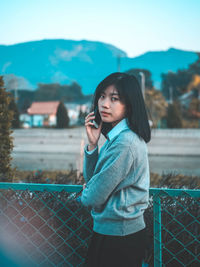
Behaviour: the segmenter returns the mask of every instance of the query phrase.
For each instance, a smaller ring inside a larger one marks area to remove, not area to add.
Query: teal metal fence
[[[83,266],[86,253],[92,230],[92,222],[89,210],[82,205],[78,196],[82,188],[82,185],[29,184],[17,183],[0,183],[0,260],[10,261],[17,266]],[[145,218],[149,235],[149,241],[146,253],[145,262],[150,266],[200,266],[200,190],[168,189],[150,189],[150,199],[149,206],[145,214]]]

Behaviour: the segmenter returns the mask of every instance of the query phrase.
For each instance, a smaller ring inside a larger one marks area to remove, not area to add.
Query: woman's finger
[[[88,114],[85,118],[86,119],[91,116],[94,115],[94,112],[92,112]]]
[[[94,123],[93,123],[89,121],[90,122],[85,123],[85,126],[94,126]]]
[[[87,122],[95,119],[95,116],[91,116],[93,117],[90,117],[86,119],[85,118],[85,123],[87,123]]]
[[[95,118],[95,116],[93,115],[91,116],[90,116],[86,118],[85,117],[85,121],[88,121],[92,119],[90,118]]]

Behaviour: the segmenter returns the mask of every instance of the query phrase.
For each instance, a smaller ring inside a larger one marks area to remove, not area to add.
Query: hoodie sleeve
[[[98,146],[94,149],[91,151],[87,151],[87,144],[84,149],[84,154],[83,171],[83,176],[86,182],[86,183],[90,180],[93,175],[94,171],[98,158]]]
[[[124,179],[125,179],[131,168],[133,163],[133,156],[129,146],[122,144],[117,144],[116,144],[108,149],[106,154],[104,160],[101,170],[93,176],[87,184],[85,189],[83,191],[81,198],[82,203],[86,206],[96,207],[104,204],[110,195],[119,183]]]

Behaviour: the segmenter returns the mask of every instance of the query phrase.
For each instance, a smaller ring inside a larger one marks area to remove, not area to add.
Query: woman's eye
[[[100,98],[104,98],[103,94],[102,96],[101,94]]]
[[[117,101],[119,99],[115,97],[112,97],[111,100],[113,101]]]

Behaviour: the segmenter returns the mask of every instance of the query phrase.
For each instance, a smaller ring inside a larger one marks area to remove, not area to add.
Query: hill
[[[129,58],[125,52],[112,45],[104,43],[84,40],[78,41],[70,40],[57,39],[53,40],[45,40],[22,43],[11,45],[0,45],[0,71],[1,75],[10,74],[14,74],[20,78],[17,87],[23,89],[36,89],[38,83],[52,83],[69,84],[76,82],[81,86],[84,94],[92,94],[98,84],[104,77],[113,72],[117,71],[117,57],[120,56],[121,67],[121,71],[126,71],[132,68],[142,68],[147,69],[152,73],[152,77],[155,86],[159,88],[161,79],[160,74],[179,69],[187,68],[189,64],[193,63],[197,59],[197,55],[193,52],[180,50],[172,48],[166,51],[148,52],[140,56],[133,58]]]

